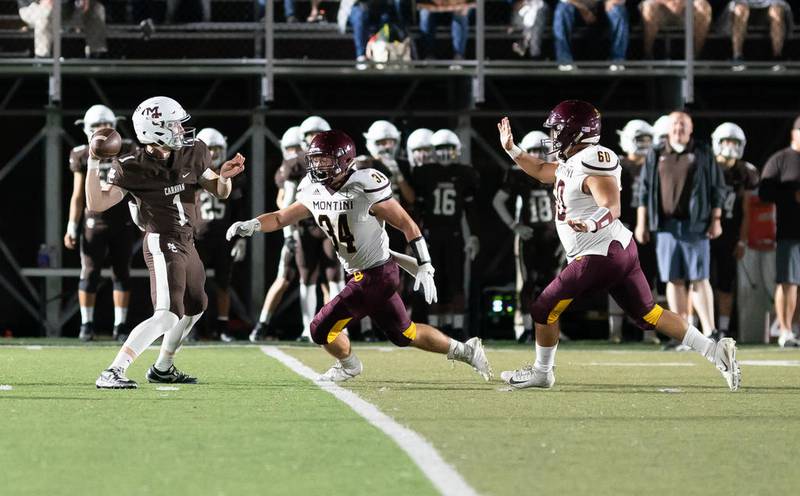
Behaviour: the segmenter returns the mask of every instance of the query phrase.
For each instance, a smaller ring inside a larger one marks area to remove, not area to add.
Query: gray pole
[[[250,195],[251,211],[254,216],[265,212],[266,157],[265,138],[265,118],[266,108],[262,106],[254,111],[252,121],[251,150],[252,154],[248,161],[251,173],[250,184]],[[251,239],[250,253],[251,307],[251,314],[257,315],[260,310],[265,294],[265,235],[256,233]]]
[[[52,38],[53,42],[52,52],[53,58],[52,71],[49,82],[49,102],[46,111],[45,151],[44,155],[45,163],[45,243],[49,249],[51,267],[61,267],[62,232],[62,160],[61,137],[62,119],[60,103],[61,99],[61,1],[54,1],[53,6]],[[61,336],[60,317],[62,282],[61,278],[47,278],[44,283],[45,287],[46,331],[49,338]]]
[[[270,102],[274,101],[273,72],[274,42],[274,2],[267,0],[265,15],[265,73],[262,80],[262,103]]]
[[[484,72],[485,50],[485,1],[478,1],[476,8],[476,37],[475,41],[476,51],[476,72],[473,81],[472,90],[474,103],[482,103],[485,101],[484,92]]]
[[[694,102],[694,65],[695,61],[694,34],[694,19],[693,2],[690,0],[686,0],[685,13],[685,71],[683,83],[683,101],[684,105],[690,104]]]

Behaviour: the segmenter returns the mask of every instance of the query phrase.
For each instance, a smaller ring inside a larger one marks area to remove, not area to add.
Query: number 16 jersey
[[[576,232],[567,223],[567,219],[586,220],[598,209],[598,205],[591,194],[584,193],[583,185],[586,178],[593,175],[614,177],[618,188],[621,188],[621,169],[619,159],[615,153],[609,149],[598,145],[592,145],[582,150],[565,161],[560,161],[556,170],[555,185],[553,191],[556,201],[556,227],[569,262],[578,257],[586,255],[607,255],[610,244],[615,240],[620,242],[625,249],[631,241],[632,233],[616,218],[610,225],[595,232]]]
[[[369,168],[351,171],[338,191],[331,189],[323,184],[312,182],[307,175],[298,186],[297,198],[311,213],[314,220],[332,241],[345,271],[349,273],[361,271],[381,265],[389,259],[389,239],[384,227],[384,222],[376,218],[370,211],[373,205],[393,198],[391,183],[385,175],[374,169]]]

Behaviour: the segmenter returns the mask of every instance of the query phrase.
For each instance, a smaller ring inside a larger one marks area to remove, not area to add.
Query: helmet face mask
[[[431,163],[433,160],[434,155],[434,151],[433,147],[424,147],[418,148],[411,150],[411,157],[413,163],[421,165]]]
[[[398,144],[397,140],[392,138],[386,138],[375,142],[375,147],[377,151],[377,155],[381,158],[386,159],[394,159]]]
[[[525,151],[530,155],[537,159],[546,160],[548,153],[544,147],[538,147],[534,148],[530,148]]]
[[[653,148],[653,136],[646,134],[642,134],[634,137],[635,149],[634,154],[638,156],[646,156],[649,151]]]
[[[430,163],[434,161],[434,149],[432,143],[433,130],[425,128],[420,128],[413,131],[408,137],[406,144],[406,149],[411,167],[415,167]]]
[[[743,129],[736,124],[731,122],[727,122],[718,126],[712,134],[712,147],[715,156],[720,157],[726,160],[738,160],[743,157],[746,144],[746,136]]]
[[[346,133],[336,130],[320,132],[312,141],[305,156],[305,160],[309,176],[312,182],[330,185],[345,175],[356,156],[356,150],[354,142]]]
[[[182,126],[190,119],[190,116],[177,101],[167,97],[160,96],[148,99],[141,103],[134,112],[132,119],[138,140],[143,144],[150,144],[165,147],[171,150],[177,150],[181,148],[194,145],[195,137],[195,129]]]
[[[720,141],[719,146],[720,151],[718,155],[726,159],[736,159],[740,158],[740,152],[739,152],[741,145],[741,141],[731,138],[725,138]]]
[[[212,163],[215,169],[219,169],[225,160],[225,149],[220,146],[210,146],[208,147],[210,154],[211,152]]]
[[[455,163],[458,159],[458,151],[456,147],[452,145],[443,145],[435,147],[435,155],[437,163],[444,165],[449,165]]]

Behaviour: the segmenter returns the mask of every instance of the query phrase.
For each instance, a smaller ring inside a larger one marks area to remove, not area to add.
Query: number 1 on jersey
[[[176,194],[174,197],[173,202],[176,206],[178,211],[179,217],[179,225],[184,226],[188,223],[188,219],[186,218],[184,209],[180,199],[180,194]]]
[[[318,224],[326,230],[328,235],[331,239],[338,250],[338,245],[341,244],[345,246],[348,253],[356,253],[355,239],[350,230],[346,213],[340,213],[337,220],[338,230],[338,238],[336,232],[330,219],[327,215],[319,215]]]

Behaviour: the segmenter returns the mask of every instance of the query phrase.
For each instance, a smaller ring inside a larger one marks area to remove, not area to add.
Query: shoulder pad
[[[354,172],[351,178],[351,183],[363,185],[364,189],[374,189],[375,187],[382,186],[388,183],[389,181],[385,174],[378,170],[373,168],[365,168],[354,171]]]
[[[605,147],[597,145],[587,148],[578,153],[575,157],[579,162],[580,170],[587,175],[615,175],[619,173],[620,167],[620,160],[616,153]]]

